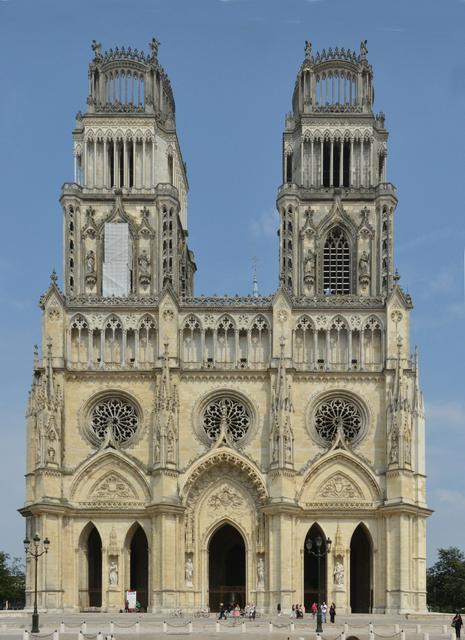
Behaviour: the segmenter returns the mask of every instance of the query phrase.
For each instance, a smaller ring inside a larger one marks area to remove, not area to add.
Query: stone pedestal
[[[343,585],[334,585],[332,592],[332,602],[334,602],[336,606],[336,615],[338,614],[347,613],[348,609],[347,596],[346,591]],[[331,604],[331,602],[328,603]]]
[[[107,595],[108,611],[119,611],[120,609],[124,609],[124,600],[121,594],[120,588],[116,585],[114,586],[109,586],[107,590]]]

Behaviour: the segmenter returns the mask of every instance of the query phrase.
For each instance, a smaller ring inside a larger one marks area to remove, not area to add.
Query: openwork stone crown
[[[235,443],[241,442],[246,436],[249,430],[251,423],[251,416],[248,408],[246,404],[234,398],[228,397],[219,397],[209,402],[204,409],[202,419],[202,425],[206,435],[212,441],[216,441],[221,431],[225,431]]]
[[[90,430],[92,439],[101,442],[110,435],[113,441],[118,444],[124,444],[130,441],[137,431],[139,424],[139,417],[136,409],[134,405],[125,399],[117,398],[109,398],[98,402],[91,411],[90,420]]]

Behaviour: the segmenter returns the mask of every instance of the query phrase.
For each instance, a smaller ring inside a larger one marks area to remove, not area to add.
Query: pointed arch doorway
[[[100,535],[93,523],[88,523],[81,534],[79,545],[79,570],[80,574],[79,583],[79,609],[84,610],[99,608],[102,606],[102,543]]]
[[[308,612],[313,602],[318,603],[318,562],[320,562],[321,601],[327,601],[327,587],[326,583],[327,567],[327,557],[326,555],[319,560],[314,555],[307,552],[306,547],[307,540],[311,539],[315,549],[315,539],[319,536],[326,541],[326,536],[319,525],[316,523],[308,530],[304,543],[304,604]]]
[[[350,546],[350,604],[352,613],[370,613],[372,610],[373,594],[372,585],[372,543],[371,538],[366,528],[363,524],[359,524],[352,535]]]
[[[239,531],[233,526],[229,524],[224,524],[214,532],[210,539],[208,551],[209,599],[209,606],[212,611],[219,611],[220,603],[228,604],[233,603],[244,607],[246,603],[246,551],[244,539]]]
[[[148,605],[148,589],[149,567],[148,540],[145,533],[141,526],[137,525],[133,532],[129,547],[129,562],[130,590],[137,591],[137,599],[140,605],[142,611],[147,611]]]

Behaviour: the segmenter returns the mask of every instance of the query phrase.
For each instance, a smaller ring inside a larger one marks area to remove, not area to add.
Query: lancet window
[[[181,332],[182,352],[184,366],[190,368],[265,368],[269,362],[271,350],[271,335],[268,321],[261,315],[257,316],[247,328],[237,326],[233,318],[228,315],[221,316],[213,326],[210,318],[208,327],[203,327],[200,320],[195,315],[190,315],[184,321]]]
[[[337,294],[345,295],[350,294],[351,290],[350,248],[348,239],[343,229],[339,227],[334,227],[329,232],[326,239],[323,250],[323,286],[324,292],[330,295]]]
[[[89,330],[87,321],[80,315],[75,317],[71,324],[70,335],[70,344],[71,350],[70,355],[71,361],[76,367],[87,366],[89,354]]]
[[[313,368],[316,364],[317,340],[317,333],[316,333],[312,322],[307,316],[303,316],[297,322],[294,334],[294,360],[297,365],[303,365],[304,367]]]
[[[383,328],[380,320],[373,316],[363,321],[359,316],[351,316],[350,320],[338,315],[332,319],[328,319],[323,316],[317,316],[316,322],[304,314],[296,323],[293,336],[293,357],[296,368],[304,370],[374,370],[378,371],[382,368],[384,360],[384,337]]]

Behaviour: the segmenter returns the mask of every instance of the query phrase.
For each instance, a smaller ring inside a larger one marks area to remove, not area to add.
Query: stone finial
[[[36,344],[34,345],[33,358],[33,364],[34,370],[37,370],[39,366],[39,352],[38,345]]]
[[[51,283],[56,285],[58,280],[56,271],[53,269],[50,275],[50,279]]]
[[[397,284],[400,280],[400,275],[398,270],[396,268],[396,270],[393,277],[394,283]]]

